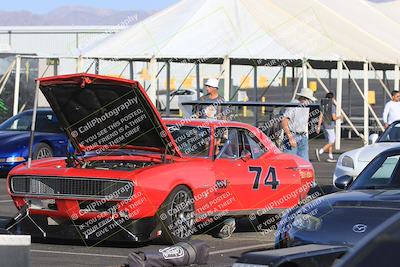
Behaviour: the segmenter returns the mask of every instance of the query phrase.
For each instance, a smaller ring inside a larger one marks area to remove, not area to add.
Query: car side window
[[[243,145],[241,147],[242,149],[247,151],[251,153],[253,159],[256,159],[262,156],[267,150],[261,142],[252,133],[245,129],[241,132],[242,137],[242,141]],[[239,152],[242,153],[242,152],[243,151]]]
[[[38,113],[38,116],[36,122],[36,131],[40,132],[55,133],[61,133],[62,131],[57,119],[54,115],[55,114],[45,113]]]
[[[239,145],[238,130],[234,128],[221,127],[216,129],[215,136],[215,155],[220,158],[229,158],[234,159],[239,158]]]

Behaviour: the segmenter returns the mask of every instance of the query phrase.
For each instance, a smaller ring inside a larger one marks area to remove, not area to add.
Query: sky
[[[159,10],[169,6],[179,1],[180,0],[27,0],[7,1],[1,1],[0,11],[19,11],[24,10],[29,11],[40,14],[45,13],[53,9],[63,6],[88,6],[100,8],[106,8],[118,10]]]

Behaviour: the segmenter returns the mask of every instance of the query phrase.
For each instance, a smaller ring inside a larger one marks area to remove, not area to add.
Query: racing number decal
[[[265,179],[264,180],[264,185],[267,186],[271,186],[273,190],[277,189],[279,182],[277,179],[276,170],[274,167],[269,167],[268,173]],[[254,190],[258,190],[259,189],[260,179],[262,172],[262,167],[256,167],[250,166],[249,168],[249,172],[256,172],[256,175],[254,180],[253,187]]]

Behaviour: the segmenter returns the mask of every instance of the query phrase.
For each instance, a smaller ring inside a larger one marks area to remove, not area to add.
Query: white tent
[[[365,61],[395,64],[400,62],[400,21],[393,10],[400,10],[399,1],[377,3],[364,0],[354,0],[350,1],[340,0],[333,1],[329,0],[184,0],[170,7],[86,50],[81,52],[81,56],[92,58],[114,58],[147,59],[154,57],[160,59],[184,59],[203,59],[228,57],[232,59],[305,59],[328,61],[341,59],[351,61]]]
[[[182,1],[79,53],[81,58],[118,59],[150,61],[151,87],[148,92],[151,99],[155,100],[156,92],[156,61],[182,61],[223,64],[224,76],[224,97],[229,96],[230,84],[230,65],[235,64],[246,64],[255,66],[266,65],[282,65],[297,66],[302,63],[303,87],[307,87],[307,69],[314,68],[337,69],[337,108],[341,110],[342,68],[364,69],[364,88],[357,87],[362,95],[364,103],[364,142],[367,143],[369,109],[374,116],[378,120],[367,100],[368,90],[368,73],[370,69],[395,70],[395,89],[399,90],[400,36],[400,1],[377,0],[204,0],[182,0]],[[340,140],[340,123],[337,123],[337,140]]]

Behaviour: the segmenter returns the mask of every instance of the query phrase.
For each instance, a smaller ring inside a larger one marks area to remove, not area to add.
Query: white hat
[[[313,96],[313,91],[309,88],[302,88],[300,92],[296,94],[298,95],[296,96],[301,96],[311,100],[314,101],[318,100]]]
[[[211,78],[207,80],[205,84],[206,86],[215,87],[213,88],[218,88],[218,84],[219,84],[218,80],[214,78]]]

